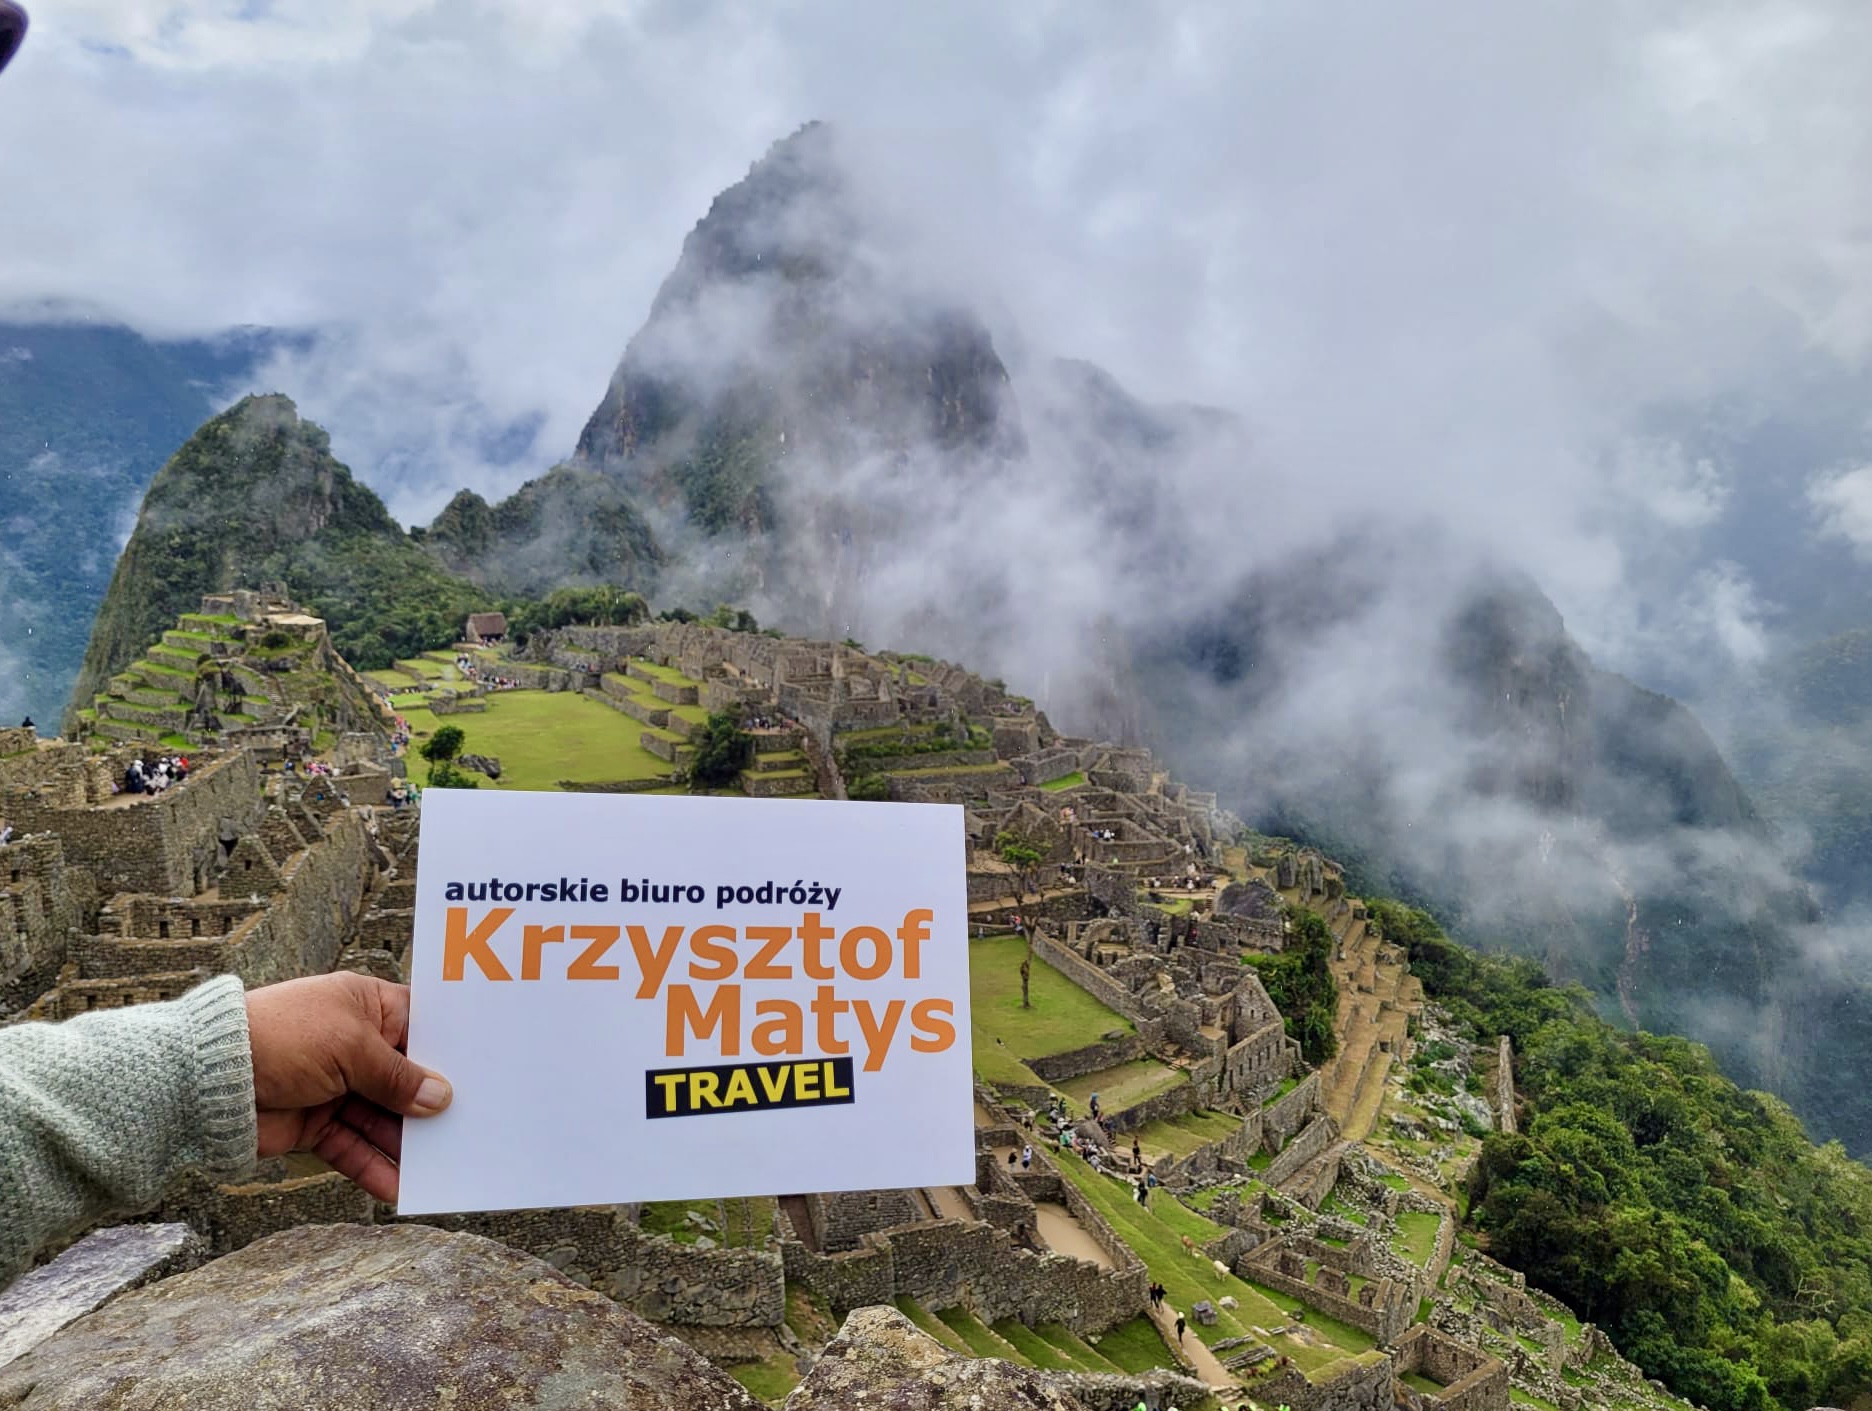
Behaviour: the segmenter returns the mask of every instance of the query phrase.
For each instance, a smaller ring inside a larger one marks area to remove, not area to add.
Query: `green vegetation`
[[[800,1379],[792,1357],[784,1353],[777,1353],[763,1361],[730,1365],[727,1369],[728,1374],[753,1396],[769,1406],[778,1406],[798,1384]]]
[[[1154,1059],[1144,1058],[1056,1083],[1055,1087],[1082,1105],[1087,1105],[1094,1093],[1098,1094],[1102,1111],[1117,1112],[1189,1081],[1187,1075]]]
[[[433,788],[477,788],[477,781],[455,765],[454,761],[461,751],[466,736],[460,727],[451,724],[439,727],[418,749],[419,755],[429,763],[427,785]]]
[[[1176,1365],[1158,1330],[1148,1317],[1141,1315],[1100,1335],[1095,1347],[1098,1354],[1124,1371],[1137,1373]]]
[[[1081,771],[1075,771],[1056,779],[1039,786],[1044,790],[1057,792],[1075,788],[1087,782],[1086,775]]]
[[[1398,1214],[1392,1244],[1394,1251],[1420,1268],[1426,1267],[1434,1251],[1437,1233],[1440,1225],[1440,1217],[1434,1213],[1406,1211]]]
[[[916,1326],[950,1350],[965,1356],[974,1355],[966,1342],[940,1319],[930,1312],[918,1301],[908,1298],[898,1298],[895,1302],[895,1307]]]
[[[560,588],[535,601],[525,599],[503,603],[509,640],[522,645],[533,632],[574,624],[610,626],[638,624],[649,617],[649,605],[640,594],[622,586],[606,584],[583,587]]]
[[[978,1058],[985,1048],[1001,1047],[1016,1059],[1047,1057],[1095,1043],[1108,1032],[1133,1033],[1133,1025],[1044,963],[1034,965],[1031,988],[1033,1007],[1024,1011],[1020,1006],[1019,967],[1025,944],[1018,936],[999,936],[971,942],[969,955],[972,1017]]]
[[[1371,904],[1386,937],[1407,944],[1413,973],[1478,1039],[1508,1033],[1517,1051],[1517,1085],[1532,1114],[1522,1134],[1488,1136],[1469,1188],[1471,1220],[1487,1235],[1490,1252],[1606,1330],[1626,1357],[1688,1399],[1722,1411],[1851,1404],[1872,1390],[1872,1175],[1834,1143],[1814,1148],[1785,1104],[1765,1094],[1743,1091],[1721,1076],[1706,1049],[1682,1039],[1616,1030],[1599,1019],[1585,990],[1552,986],[1532,960],[1481,956],[1452,944],[1428,914],[1388,900]]]
[[[1212,1327],[1190,1326],[1189,1333],[1207,1343],[1248,1335],[1252,1326],[1271,1328],[1286,1324],[1293,1301],[1228,1274],[1218,1274],[1209,1260],[1192,1258],[1182,1245],[1184,1235],[1199,1245],[1220,1237],[1226,1231],[1162,1192],[1146,1208],[1138,1206],[1127,1184],[1095,1173],[1078,1156],[1062,1152],[1055,1158],[1063,1174],[1081,1190],[1169,1292],[1169,1303],[1184,1311],[1203,1298],[1214,1302],[1231,1293],[1241,1305],[1236,1310],[1218,1309],[1218,1322]],[[1369,1350],[1374,1344],[1371,1336],[1310,1310],[1305,1318],[1310,1328],[1333,1345],[1324,1349],[1288,1336],[1267,1339],[1305,1371],[1315,1371],[1351,1353]]]
[[[1146,1151],[1166,1151],[1177,1157],[1185,1157],[1205,1146],[1234,1134],[1242,1128],[1241,1119],[1219,1112],[1195,1112],[1181,1115],[1172,1119],[1152,1121],[1137,1131],[1137,1138]]]
[[[993,1331],[1017,1350],[1025,1361],[1034,1367],[1049,1370],[1086,1370],[1034,1330],[1014,1319],[1007,1319],[993,1325]]]
[[[957,1305],[940,1312],[935,1316],[964,1342],[973,1356],[999,1358],[1015,1361],[1021,1360],[1018,1350],[1001,1338],[964,1307]]]
[[[1244,962],[1252,965],[1283,1017],[1287,1035],[1299,1041],[1305,1060],[1314,1065],[1322,1064],[1336,1053],[1334,1026],[1339,997],[1330,968],[1334,940],[1326,921],[1308,908],[1294,908],[1289,917],[1293,932],[1286,949],[1275,955],[1244,954]]]
[[[733,713],[719,712],[708,716],[704,730],[690,738],[696,749],[689,763],[687,777],[691,789],[698,792],[727,786],[736,782],[740,774],[753,761],[754,739],[740,728],[738,719]]]
[[[647,1202],[642,1208],[641,1227],[646,1233],[666,1235],[680,1243],[692,1244],[705,1235],[723,1247],[762,1249],[774,1226],[775,1202],[771,1198],[751,1197],[714,1200]],[[692,1216],[708,1222],[707,1227],[699,1226]]]
[[[589,783],[666,778],[672,774],[671,764],[647,752],[638,741],[643,728],[638,722],[579,694],[570,692],[504,691],[485,696],[486,711],[471,716],[438,718],[428,709],[408,708],[403,711],[418,742],[455,717],[470,721],[476,752],[500,758],[503,777],[487,786],[505,789],[558,790],[562,781]]]
[[[483,591],[448,572],[401,530],[375,494],[332,457],[325,432],[300,418],[288,398],[249,397],[196,430],[151,482],[137,526],[119,561],[99,613],[72,699],[83,704],[211,591],[283,581],[310,613],[326,618],[336,647],[357,668],[376,668],[454,641],[467,612],[487,605]]]

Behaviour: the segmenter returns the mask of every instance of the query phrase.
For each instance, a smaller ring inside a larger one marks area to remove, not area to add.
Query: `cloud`
[[[1809,488],[1808,498],[1819,520],[1821,533],[1846,541],[1860,557],[1872,558],[1872,464],[1832,472],[1817,479]]]

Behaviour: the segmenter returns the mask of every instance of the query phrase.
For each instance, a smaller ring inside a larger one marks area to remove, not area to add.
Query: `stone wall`
[[[1508,1368],[1500,1360],[1445,1335],[1427,1325],[1416,1325],[1398,1339],[1395,1350],[1396,1368],[1399,1373],[1417,1372],[1443,1386],[1444,1390],[1433,1402],[1449,1411],[1506,1411],[1510,1403],[1510,1378]]]
[[[62,845],[54,836],[38,835],[17,839],[0,848],[0,1016],[29,1004],[53,985],[67,959],[69,940],[87,924],[89,913],[96,908],[95,886],[90,873],[67,865]]]
[[[1315,1071],[1302,1079],[1296,1087],[1261,1110],[1262,1124],[1266,1142],[1277,1150],[1305,1126],[1319,1106],[1319,1074]]]
[[[1159,1180],[1169,1185],[1176,1186],[1213,1179],[1228,1169],[1244,1169],[1250,1156],[1261,1147],[1262,1133],[1257,1113],[1249,1117],[1237,1131],[1228,1136],[1206,1144],[1184,1157],[1161,1160],[1153,1169]],[[1227,1262],[1233,1256],[1217,1256]]]
[[[1503,1035],[1499,1038],[1495,1096],[1498,1127],[1501,1132],[1512,1134],[1517,1131],[1513,1077],[1513,1051],[1510,1036]]]
[[[1052,938],[1043,934],[1035,936],[1034,947],[1035,955],[1107,1006],[1135,1023],[1149,1018],[1133,993],[1112,977]]]
[[[1155,1371],[1149,1373],[1124,1375],[1053,1372],[1043,1374],[1049,1384],[1070,1394],[1085,1411],[1133,1411],[1141,1404],[1154,1408],[1203,1405],[1210,1392],[1205,1384],[1194,1378],[1167,1371]]]
[[[219,758],[192,772],[186,783],[152,796],[138,796],[111,808],[72,806],[69,795],[49,803],[41,790],[0,792],[0,809],[21,833],[52,831],[59,836],[67,862],[90,870],[103,893],[148,892],[166,896],[190,896],[203,889],[219,860],[221,843],[257,829],[264,812],[257,761],[245,750]]]
[[[23,1019],[60,1022],[82,1013],[177,999],[212,976],[209,970],[188,970],[169,974],[143,975],[125,979],[71,981],[51,988],[24,1011]]]
[[[1357,1299],[1349,1296],[1347,1271],[1321,1259],[1313,1281],[1306,1278],[1307,1253],[1320,1254],[1334,1247],[1324,1246],[1310,1252],[1290,1242],[1277,1249],[1262,1248],[1238,1261],[1237,1268],[1243,1277],[1292,1296],[1323,1313],[1372,1334],[1380,1344],[1391,1344],[1412,1324],[1417,1304],[1416,1291],[1387,1279],[1375,1279],[1366,1285]]]
[[[1223,1066],[1223,1083],[1227,1090],[1233,1092],[1252,1092],[1283,1080],[1288,1074],[1290,1066],[1284,1025],[1278,1016],[1227,1049]]]
[[[965,1305],[986,1323],[1014,1317],[1031,1326],[1057,1320],[1081,1335],[1096,1335],[1140,1315],[1147,1305],[1148,1279],[1141,1263],[1131,1256],[1117,1271],[1051,1252],[1039,1253],[1020,1246],[1009,1232],[983,1222],[947,1220],[912,1224],[866,1236],[864,1250],[826,1255],[813,1253],[796,1240],[784,1247],[787,1273],[824,1297],[840,1318],[853,1308],[909,1296],[933,1311]]]
[[[857,1248],[867,1234],[900,1226],[915,1221],[923,1213],[908,1191],[849,1191],[807,1195],[806,1200],[813,1224],[813,1241],[821,1251],[835,1252]]]
[[[1386,1353],[1376,1350],[1354,1355],[1317,1372],[1311,1378],[1293,1365],[1249,1383],[1256,1402],[1263,1405],[1285,1404],[1293,1411],[1392,1411],[1395,1393],[1393,1362]]]
[[[1298,1134],[1286,1143],[1273,1159],[1263,1174],[1268,1184],[1277,1187],[1326,1150],[1338,1138],[1337,1126],[1330,1117],[1322,1114],[1314,1119]]]
[[[206,1238],[214,1256],[224,1255],[263,1237],[301,1224],[371,1223],[375,1204],[361,1189],[333,1171],[315,1175],[231,1185],[218,1185],[196,1173],[187,1174],[172,1186],[149,1217],[158,1222],[188,1224]]]
[[[1134,1033],[1115,1039],[1107,1039],[1064,1053],[1027,1061],[1028,1068],[1047,1083],[1057,1083],[1134,1060],[1144,1054],[1145,1046],[1141,1038]]]

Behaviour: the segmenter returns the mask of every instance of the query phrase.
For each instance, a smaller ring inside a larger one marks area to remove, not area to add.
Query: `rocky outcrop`
[[[759,1411],[756,1401],[694,1351],[606,1298],[565,1278],[545,1263],[486,1239],[416,1225],[302,1227],[268,1238],[191,1272],[120,1297],[0,1371],[0,1407],[34,1411],[174,1411],[490,1411],[517,1407],[562,1411]]]
[[[1083,1411],[1082,1403],[1050,1384],[1044,1374],[1000,1361],[971,1359],[952,1354],[891,1307],[866,1307],[850,1314],[839,1334],[786,1403],[787,1411],[946,1411],[968,1408],[1021,1408],[1025,1411]]]
[[[12,1362],[71,1323],[135,1287],[198,1265],[205,1254],[205,1241],[186,1224],[121,1225],[94,1232],[52,1260],[31,1271],[0,1292],[0,1368]]]

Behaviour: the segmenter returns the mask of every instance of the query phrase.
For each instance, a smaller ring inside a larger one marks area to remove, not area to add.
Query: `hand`
[[[258,1125],[258,1155],[263,1158],[298,1150],[311,1151],[381,1201],[397,1199],[402,1116],[434,1116],[449,1105],[453,1092],[446,1080],[410,1062],[402,1053],[407,1038],[409,988],[348,971],[260,987],[246,995]]]

